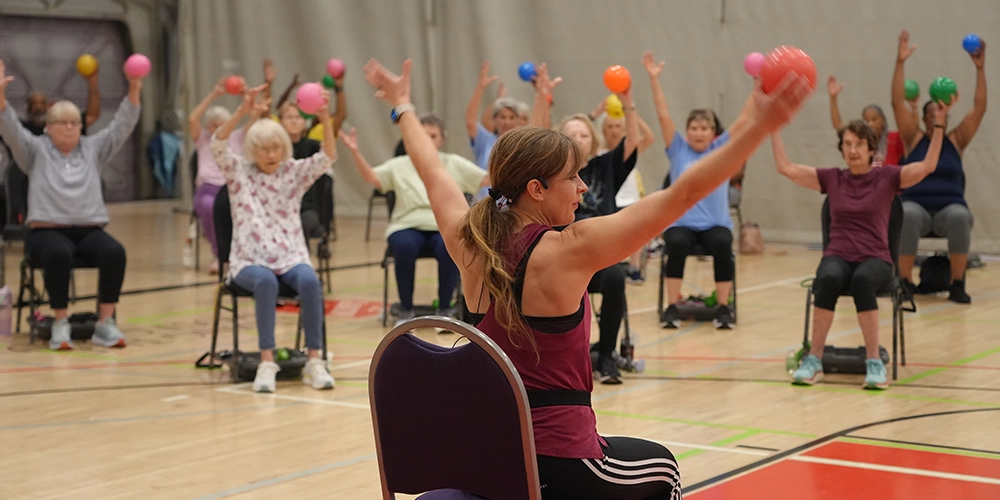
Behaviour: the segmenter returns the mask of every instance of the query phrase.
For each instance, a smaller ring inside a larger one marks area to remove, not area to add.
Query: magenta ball
[[[145,55],[137,53],[130,56],[124,63],[124,71],[129,78],[141,78],[146,76],[151,70],[151,62]]]
[[[337,58],[333,58],[328,61],[326,67],[327,73],[331,75],[334,78],[338,79],[342,77],[345,73],[346,67],[345,63],[341,60]]]
[[[308,114],[315,114],[316,111],[325,104],[322,94],[322,88],[321,84],[309,82],[300,86],[296,94],[296,98],[297,104],[300,110]]]
[[[766,59],[764,55],[758,52],[752,52],[747,55],[743,62],[743,66],[745,70],[750,76],[755,77],[759,75],[760,71],[764,64]]]

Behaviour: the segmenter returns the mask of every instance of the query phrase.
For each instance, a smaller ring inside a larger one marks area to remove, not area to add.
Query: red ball
[[[769,94],[781,81],[789,71],[794,71],[797,75],[806,77],[811,88],[815,89],[816,85],[817,75],[815,64],[808,54],[794,46],[780,46],[769,52],[759,74],[762,80],[762,90]]]
[[[243,93],[245,89],[245,82],[242,77],[236,75],[228,76],[225,82],[225,88],[227,93],[234,95]]]
[[[603,77],[606,86],[611,92],[620,93],[625,91],[631,86],[631,80],[629,71],[625,68],[619,65],[613,65],[606,70]]]

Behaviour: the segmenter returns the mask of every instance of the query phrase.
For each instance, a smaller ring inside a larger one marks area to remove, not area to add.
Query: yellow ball
[[[98,68],[98,62],[95,57],[89,54],[83,54],[76,60],[76,66],[80,74],[85,77],[88,77],[94,74]]]
[[[617,95],[611,94],[606,98],[605,105],[605,109],[608,116],[612,118],[624,118],[624,112],[623,105]]]

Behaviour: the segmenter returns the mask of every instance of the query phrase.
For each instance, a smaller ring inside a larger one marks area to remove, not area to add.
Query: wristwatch
[[[411,103],[406,103],[395,107],[391,111],[390,116],[393,123],[398,123],[402,115],[407,112],[412,112],[416,113],[416,107]]]

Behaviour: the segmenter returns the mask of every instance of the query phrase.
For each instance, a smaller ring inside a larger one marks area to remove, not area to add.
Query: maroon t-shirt
[[[832,168],[816,169],[822,192],[828,195],[830,203],[830,217],[829,242],[823,256],[836,256],[848,262],[859,263],[871,258],[877,258],[892,264],[888,241],[888,227],[893,198],[900,190],[901,167],[885,166],[879,168],[874,168],[864,175],[854,175],[848,169]]]

